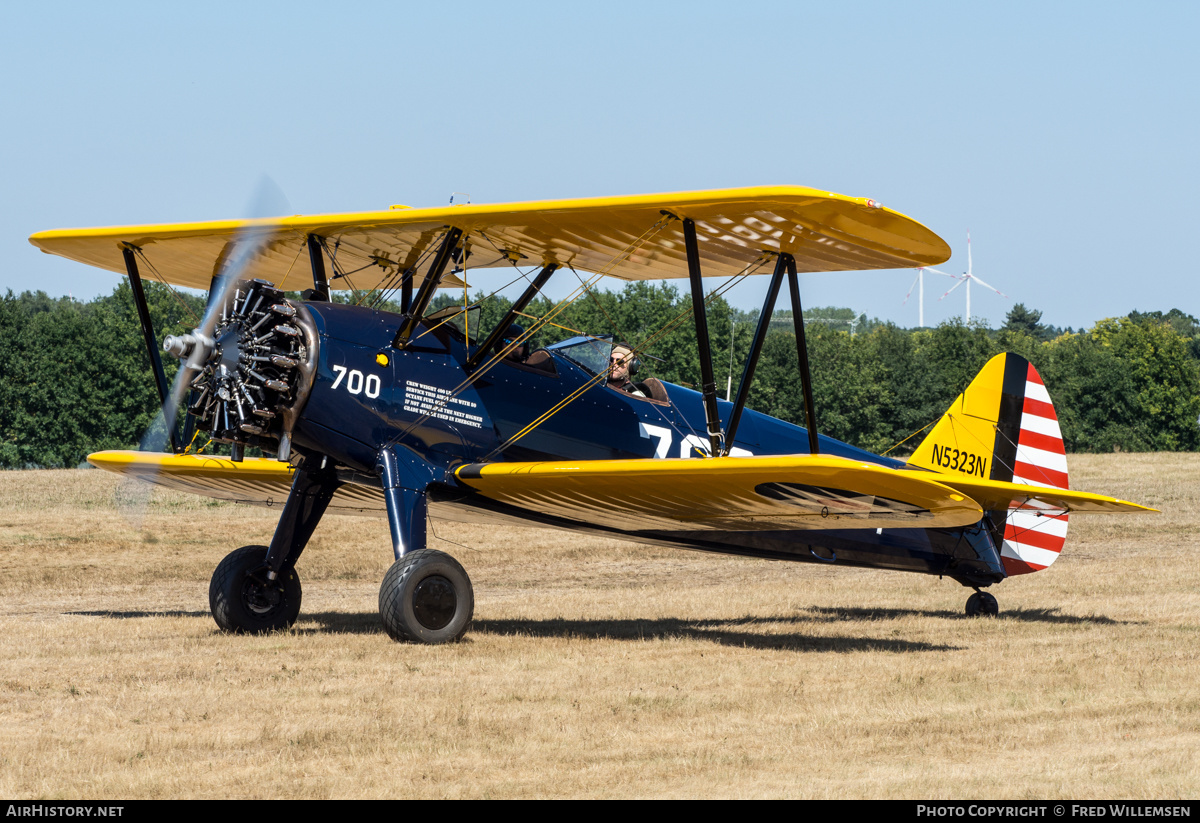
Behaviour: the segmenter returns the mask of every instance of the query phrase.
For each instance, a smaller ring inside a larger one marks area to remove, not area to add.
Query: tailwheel
[[[999,611],[997,599],[992,595],[984,591],[977,590],[974,594],[969,597],[966,605],[965,612],[968,617],[986,616],[997,616]]]
[[[379,609],[386,631],[394,640],[432,644],[452,642],[462,639],[473,617],[473,590],[467,573],[453,557],[440,551],[425,549],[407,553],[394,563],[385,576],[380,590]]]
[[[302,593],[300,581],[294,569],[284,569],[274,581],[269,580],[266,559],[268,548],[260,545],[242,547],[229,554],[217,567],[210,583],[209,598],[212,615],[221,629],[236,633],[262,633],[289,628],[299,616]]]

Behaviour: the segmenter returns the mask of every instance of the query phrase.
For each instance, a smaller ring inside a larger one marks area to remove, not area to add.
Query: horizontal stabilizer
[[[1158,510],[1120,499],[1092,493],[994,480],[973,479],[957,475],[937,474],[937,482],[955,489],[972,498],[985,510],[1008,510],[1034,507],[1061,512],[1118,513],[1157,512]]]

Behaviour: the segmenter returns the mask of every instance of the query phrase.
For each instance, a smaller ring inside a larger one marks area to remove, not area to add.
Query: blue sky
[[[972,234],[975,273],[1013,298],[973,290],[971,312],[996,327],[1016,300],[1043,311],[1045,322],[1076,328],[1135,309],[1200,311],[1188,244],[1197,215],[1199,72],[1195,60],[1200,3],[1103,3],[603,3],[301,3],[46,3],[8,6],[0,46],[6,195],[0,199],[1,289],[37,289],[84,298],[112,291],[118,276],[42,254],[27,243],[27,235],[42,229],[242,217],[263,174],[273,178],[297,213],[445,204],[455,190],[478,202],[611,195],[769,184],[798,184],[878,199],[934,228],[955,250],[944,271],[966,270],[966,231]],[[804,304],[846,306],[908,326],[917,324],[915,297],[902,307],[913,272],[804,275]],[[963,313],[962,289],[938,303],[943,287],[926,283],[926,323]],[[765,279],[734,295],[743,309],[758,305]]]

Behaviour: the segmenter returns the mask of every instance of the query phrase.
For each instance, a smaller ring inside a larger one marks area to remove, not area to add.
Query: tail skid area
[[[1053,404],[1036,369],[1024,358],[1007,352],[992,358],[946,412],[908,461],[909,465],[948,474],[1025,485],[1063,489],[1069,488],[1065,449]],[[1068,522],[1067,511],[1039,500],[1015,501],[1007,510],[993,512],[993,521],[1004,523],[1001,557],[1008,575],[1029,573],[1046,568],[1056,560],[1065,544]]]

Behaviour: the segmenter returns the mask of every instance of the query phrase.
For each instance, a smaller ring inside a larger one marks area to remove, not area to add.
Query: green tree
[[[880,412],[879,447],[886,450],[898,445],[894,456],[902,456],[910,453],[920,441],[920,436],[904,441],[936,419],[945,411],[944,389],[930,391],[937,381],[931,379],[929,363],[922,357],[918,336],[890,324],[877,326],[870,333],[856,338],[864,360],[876,364],[875,378],[879,383],[882,402]]]
[[[1188,341],[1190,354],[1195,359],[1200,360],[1200,321],[1193,316],[1185,313],[1177,308],[1172,308],[1165,314],[1159,311],[1144,313],[1135,310],[1129,314],[1129,319],[1137,324],[1145,321],[1156,322],[1164,322],[1170,325],[1177,333]]]
[[[1115,446],[1135,451],[1145,447],[1136,431],[1136,394],[1130,372],[1112,350],[1101,346],[1087,334],[1069,334],[1050,342],[1045,366],[1038,370],[1052,395],[1066,448],[1069,452],[1088,451],[1112,451]]]
[[[967,325],[957,318],[945,321],[935,328],[914,333],[919,361],[927,377],[926,389],[941,414],[970,383],[990,358],[999,352],[995,341],[986,326],[974,324]]]
[[[123,280],[112,295],[84,304],[69,298],[49,299],[43,292],[4,297],[0,330],[0,351],[4,351],[3,408],[0,412],[0,464],[7,468],[76,466],[89,452],[100,448],[133,447],[159,411],[159,399],[128,282]],[[203,308],[198,298],[176,294],[159,284],[146,283],[147,300],[159,339],[168,334],[179,334],[194,326]],[[165,367],[170,381],[176,364],[166,357]]]
[[[1139,322],[1124,318],[1099,321],[1088,333],[1064,335],[1048,344],[1047,364],[1041,370],[1054,399],[1068,451],[1100,451],[1193,450],[1200,446],[1200,428],[1196,422],[1200,411],[1200,366],[1188,353],[1188,342],[1168,323],[1146,318]]]
[[[1043,332],[1046,328],[1041,323],[1042,311],[1033,309],[1029,309],[1022,303],[1016,303],[1007,314],[1005,324],[1001,327],[1001,331],[1010,331],[1021,332],[1035,339],[1043,339]]]
[[[1200,430],[1197,426],[1197,418],[1200,413],[1200,366],[1190,356],[1188,342],[1171,324],[1148,319],[1141,322],[1124,318],[1116,320],[1103,320],[1095,325],[1089,335],[1102,347],[1108,349],[1127,366],[1133,383],[1138,409],[1136,429],[1143,443],[1153,450],[1195,449],[1200,443]]]

